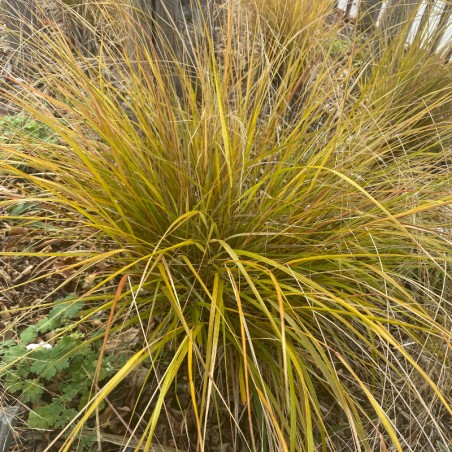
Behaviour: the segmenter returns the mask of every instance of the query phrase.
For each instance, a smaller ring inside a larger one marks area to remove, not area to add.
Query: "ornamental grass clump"
[[[141,51],[117,58],[105,47],[95,66],[69,48],[63,36],[37,39],[39,59],[34,83],[19,82],[1,94],[54,133],[54,139],[2,144],[0,167],[4,177],[25,179],[29,198],[46,206],[41,217],[27,220],[52,225],[52,233],[62,238],[68,233],[61,219],[72,222],[82,242],[89,238],[90,248],[30,253],[48,262],[70,256],[68,284],[103,264],[91,286],[77,286],[78,297],[85,305],[80,318],[64,330],[81,329],[88,341],[102,343],[98,367],[108,353],[108,342],[117,334],[137,329],[139,340],[131,344],[127,360],[106,383],[93,372],[91,398],[50,446],[68,451],[83,429],[94,429],[98,443],[102,443],[101,413],[121,395],[130,408],[122,413],[124,444],[151,451],[153,441],[163,441],[163,429],[177,446],[189,450],[328,450],[443,450],[451,439],[451,242],[452,72],[437,54],[429,51],[428,42],[374,56],[372,40],[355,35],[332,16],[330,1],[320,1],[322,15],[308,15],[302,30],[292,26],[291,7],[265,10],[227,1],[215,15],[216,27],[193,33],[180,26],[178,49],[133,45]],[[133,44],[136,22],[123,11],[123,19]],[[30,318],[49,304],[28,307]],[[40,278],[50,279],[63,271],[58,267]],[[17,198],[1,200],[3,208],[17,204]],[[311,12],[309,0],[293,2]],[[142,377],[131,390],[130,383],[139,372]],[[146,35],[138,28],[137,40]]]

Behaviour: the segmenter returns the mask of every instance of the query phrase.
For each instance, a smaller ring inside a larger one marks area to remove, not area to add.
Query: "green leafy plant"
[[[55,133],[44,124],[35,120],[28,115],[24,114],[17,114],[19,115],[5,116],[0,116],[0,141],[5,142],[14,143],[18,135],[20,135],[22,139],[26,138],[31,139],[37,139],[46,142],[56,143]]]
[[[30,149],[37,143],[58,143],[57,135],[48,127],[44,123],[37,121],[25,113],[21,113],[16,115],[0,117],[0,143],[11,146],[11,148],[5,147],[0,153],[0,159],[11,157],[10,149],[15,149],[19,146],[21,152],[30,152]],[[24,159],[20,158],[15,161],[17,162],[9,161],[13,164],[20,170],[29,173],[36,172],[37,168],[32,165],[29,159],[26,164]]]
[[[30,408],[28,423],[31,428],[47,429],[64,427],[75,417],[78,411],[86,402],[92,389],[91,378],[96,368],[99,355],[99,348],[83,339],[83,334],[77,331],[67,331],[67,327],[78,315],[83,306],[82,302],[70,301],[74,296],[69,296],[56,302],[56,306],[41,320],[22,331],[19,341],[4,341],[0,347],[0,357],[2,361],[2,369],[0,375],[3,381],[5,391],[11,394],[18,394],[21,402],[29,404]],[[103,361],[100,370],[99,381],[103,380],[114,373],[114,366],[118,359],[108,355]],[[44,334],[58,337],[53,346],[43,341],[33,343]]]
[[[63,144],[35,145],[32,158],[17,150],[13,156],[31,160],[56,176],[51,180],[21,172],[6,160],[0,166],[13,177],[25,177],[45,202],[62,209],[79,225],[98,237],[95,248],[78,252],[80,270],[105,260],[109,271],[83,296],[94,305],[81,324],[100,311],[111,310],[111,325],[125,332],[133,326],[143,332],[136,350],[87,403],[61,449],[68,452],[75,438],[109,395],[132,373],[145,370],[132,406],[127,438],[139,437],[135,449],[150,450],[175,405],[183,418],[171,432],[179,447],[208,450],[228,444],[235,450],[304,451],[325,450],[409,450],[450,441],[446,420],[452,410],[447,394],[450,383],[451,304],[451,152],[452,73],[425,42],[408,48],[395,44],[376,55],[371,45],[356,35],[350,53],[327,52],[325,46],[343,25],[327,20],[330,3],[293,0],[254,9],[250,15],[238,13],[233,2],[226,2],[221,11],[214,41],[208,28],[202,40],[196,33],[182,59],[169,47],[163,61],[150,45],[134,55],[125,53],[115,67],[119,81],[105,76],[107,42],[96,66],[86,71],[63,38],[39,48],[44,74],[56,95],[44,96],[32,89],[3,94],[58,134]],[[131,41],[139,41],[143,34],[123,10]],[[127,284],[114,299],[110,284],[122,275]],[[180,47],[188,47],[185,34],[180,36]],[[301,31],[298,20],[308,21]]]

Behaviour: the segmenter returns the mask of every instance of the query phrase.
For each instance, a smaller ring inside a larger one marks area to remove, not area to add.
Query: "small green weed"
[[[50,128],[41,122],[34,119],[23,113],[20,114],[0,117],[0,144],[7,145],[7,150],[0,151],[0,159],[9,161],[14,167],[26,174],[32,174],[40,171],[29,162],[25,163],[23,158],[17,158],[17,152],[22,152],[29,153],[31,148],[36,145],[56,145],[58,142],[58,137]]]
[[[0,141],[13,143],[18,134],[26,136],[31,140],[33,139],[43,141],[50,143],[57,143],[57,139],[54,132],[42,123],[24,114],[17,114],[19,115],[4,116],[0,118]]]
[[[62,300],[43,318],[23,331],[18,342],[12,340],[4,341],[0,346],[0,356],[3,361],[0,377],[4,380],[5,390],[11,394],[19,394],[20,401],[28,404],[31,408],[28,419],[29,427],[43,429],[65,427],[74,417],[80,408],[88,401],[91,389],[91,378],[96,368],[99,348],[95,342],[87,341],[79,331],[69,332],[67,325],[76,318],[83,307],[83,303],[72,300],[73,296],[69,296]],[[103,360],[98,381],[103,380],[115,372],[115,356],[106,356]],[[52,337],[59,336],[54,346],[42,341],[32,344],[40,335],[50,333]],[[29,345],[36,345],[35,349]]]
[[[36,213],[37,206],[36,203],[21,202],[17,202],[17,203],[11,205],[6,208],[6,212],[11,216],[14,217],[18,217],[26,214],[31,215]]]

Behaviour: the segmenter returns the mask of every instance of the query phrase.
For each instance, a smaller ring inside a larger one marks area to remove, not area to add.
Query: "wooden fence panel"
[[[338,7],[343,10],[346,17],[356,19],[358,29],[362,32],[371,32],[375,27],[380,39],[380,47],[384,41],[386,45],[394,40],[395,36],[405,33],[406,41],[410,43],[417,39],[419,43],[428,34],[433,41],[432,49],[439,51],[451,40],[452,34],[452,0],[342,0],[338,0]]]

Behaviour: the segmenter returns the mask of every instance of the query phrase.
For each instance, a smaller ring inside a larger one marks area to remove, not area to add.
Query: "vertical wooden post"
[[[129,57],[133,63],[133,67],[145,77],[148,59],[158,58],[159,66],[164,70],[162,74],[166,80],[170,81],[177,93],[181,95],[181,83],[176,72],[174,63],[183,61],[183,43],[181,39],[183,31],[183,13],[181,0],[130,0],[134,30],[130,33],[129,42]]]
[[[351,10],[353,6],[354,0],[348,0],[347,3],[345,11],[345,17],[348,18],[349,18],[351,11]]]
[[[357,25],[360,32],[370,32],[375,30],[377,20],[381,10],[383,4],[382,0],[361,0],[359,4],[358,17]]]
[[[182,8],[180,0],[131,0],[132,16],[135,23],[135,31],[136,36],[132,37],[138,41],[133,44],[134,50],[133,54],[140,54],[139,50],[135,47],[142,47],[150,53],[153,45],[161,58],[168,54],[167,49],[172,49],[173,52],[177,54],[177,49],[179,46],[177,31],[182,19]]]

